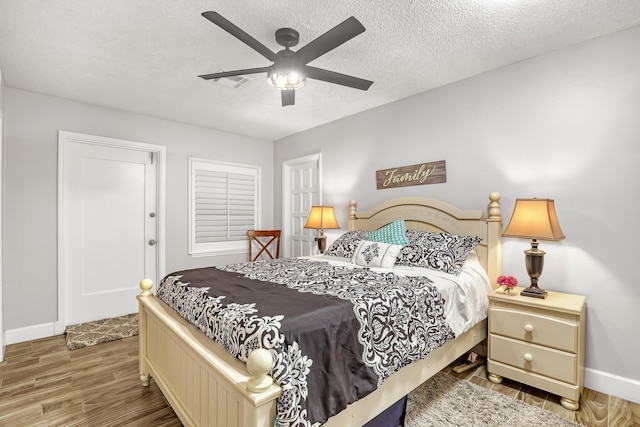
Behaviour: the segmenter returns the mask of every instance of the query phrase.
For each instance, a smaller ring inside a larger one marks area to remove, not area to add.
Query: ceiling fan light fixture
[[[302,88],[306,82],[306,76],[298,71],[292,70],[287,71],[283,70],[273,70],[268,72],[268,83],[275,88],[282,90],[296,90]]]
[[[225,77],[255,74],[266,72],[268,83],[281,91],[282,107],[295,104],[295,91],[303,87],[307,78],[367,91],[374,82],[367,80],[307,65],[311,62],[330,51],[340,46],[365,31],[364,27],[356,18],[352,16],[313,40],[298,50],[292,52],[291,48],[299,44],[299,33],[291,28],[280,28],[275,32],[276,42],[285,48],[276,53],[215,11],[208,11],[201,14],[205,18],[238,39],[271,62],[270,66],[212,73],[197,76],[205,80],[218,79]]]

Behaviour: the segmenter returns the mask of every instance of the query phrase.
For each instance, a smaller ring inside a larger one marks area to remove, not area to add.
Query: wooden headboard
[[[382,203],[366,211],[358,211],[356,201],[352,199],[349,204],[349,217],[348,226],[349,230],[375,230],[388,224],[399,218],[403,218],[407,229],[413,229],[463,235],[476,235],[482,237],[482,241],[476,249],[482,265],[486,270],[493,287],[497,287],[497,278],[501,273],[501,246],[502,220],[499,201],[500,193],[492,192],[489,196],[490,201],[487,218],[484,214],[484,210],[462,210],[443,201],[421,197],[406,197],[393,199]]]

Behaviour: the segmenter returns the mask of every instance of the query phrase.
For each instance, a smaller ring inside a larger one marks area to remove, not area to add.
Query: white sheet
[[[482,320],[487,317],[488,303],[488,295],[492,290],[488,276],[482,267],[475,252],[470,252],[458,276],[430,269],[414,267],[370,268],[374,271],[387,272],[412,276],[427,276],[433,281],[445,300],[445,315],[451,328],[457,336],[465,332]],[[346,265],[356,268],[364,268],[352,263],[350,259],[323,255],[304,257],[315,261],[327,262],[333,265]]]

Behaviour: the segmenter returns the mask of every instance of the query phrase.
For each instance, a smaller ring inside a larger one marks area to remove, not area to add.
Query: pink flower
[[[502,275],[498,277],[497,282],[499,285],[504,286],[507,288],[513,288],[517,286],[518,282],[518,281],[515,277],[511,276],[508,276]]]

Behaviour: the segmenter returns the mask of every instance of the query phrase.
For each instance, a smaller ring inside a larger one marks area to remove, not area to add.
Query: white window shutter
[[[202,159],[190,158],[190,254],[197,256],[214,252],[235,253],[247,251],[247,230],[257,228],[259,208],[259,184],[260,168],[255,166],[218,163]]]

